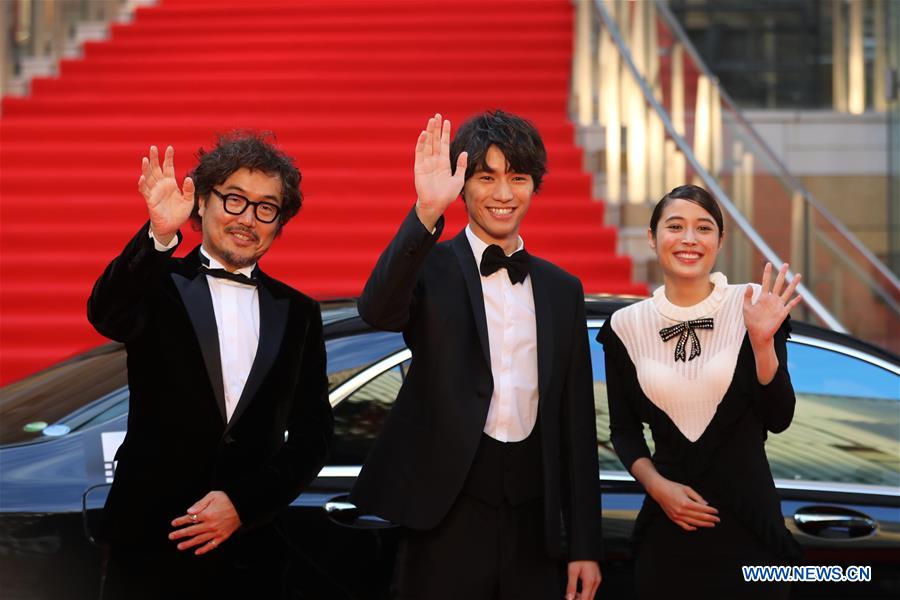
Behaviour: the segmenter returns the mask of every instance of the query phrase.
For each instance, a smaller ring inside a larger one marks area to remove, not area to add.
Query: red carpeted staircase
[[[136,188],[141,158],[151,144],[175,146],[179,179],[193,164],[196,149],[211,142],[214,132],[246,127],[274,131],[281,146],[296,158],[303,175],[304,207],[261,263],[266,271],[319,298],[357,295],[380,252],[415,199],[411,174],[416,136],[430,115],[439,110],[457,125],[473,113],[497,107],[524,115],[540,128],[551,156],[544,190],[535,199],[522,231],[528,248],[582,277],[587,292],[644,293],[644,285],[632,283],[630,259],[615,255],[616,230],[603,226],[603,204],[591,199],[591,176],[582,171],[582,153],[574,144],[574,128],[567,118],[573,9],[569,0],[347,1],[163,0],[159,6],[138,10],[133,24],[113,26],[109,41],[85,45],[84,59],[63,61],[59,78],[34,80],[30,98],[3,98],[0,140],[0,383],[7,383],[102,341],[85,320],[85,302],[95,278],[142,224],[147,214]],[[447,238],[464,225],[464,210],[460,202],[448,214]],[[188,231],[180,255],[198,243],[198,234]]]

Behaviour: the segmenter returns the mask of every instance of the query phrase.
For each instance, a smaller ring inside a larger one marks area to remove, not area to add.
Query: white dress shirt
[[[537,419],[538,401],[537,338],[533,290],[530,275],[520,284],[512,284],[504,267],[487,277],[481,276],[481,280],[487,324],[491,364],[494,386],[484,432],[500,442],[515,442],[525,440],[533,429]],[[478,266],[487,245],[467,226],[465,232]],[[519,238],[517,251],[524,248],[523,240]]]
[[[224,390],[226,420],[230,420],[239,401],[256,355],[259,338],[259,311],[258,292],[256,287],[225,279],[206,275],[216,320]],[[226,268],[201,247],[200,252],[209,259],[209,268]],[[159,251],[169,250],[177,244],[177,237],[165,247],[154,238],[155,247]],[[235,271],[250,277],[256,264]]]

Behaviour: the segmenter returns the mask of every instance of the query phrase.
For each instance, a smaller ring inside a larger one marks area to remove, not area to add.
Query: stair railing
[[[866,270],[878,271],[879,278],[871,278],[872,286],[900,313],[900,307],[897,302],[900,295],[900,279],[863,244],[827,208],[817,201],[811,192],[792,174],[744,116],[725,89],[720,86],[718,80],[712,73],[695,48],[681,25],[664,0],[656,0],[656,8],[660,17],[668,28],[676,37],[692,61],[717,88],[722,103],[729,113],[733,115],[736,123],[766,157],[768,162],[795,194],[799,194],[804,202],[810,204],[813,208],[860,256],[868,269],[858,268],[850,258],[845,256],[848,266],[858,271],[859,276],[868,278]]]
[[[32,77],[54,75],[57,71],[57,65],[62,58],[78,56],[80,52],[80,44],[87,39],[101,39],[109,23],[127,18],[137,6],[154,4],[156,0],[1,0],[0,5],[0,30],[2,34],[0,41],[0,95],[25,95],[28,91],[28,83]]]
[[[575,0],[576,16],[575,59],[573,63],[573,115],[583,125],[599,124],[603,129],[607,202],[645,206],[677,185],[693,181],[715,193],[727,216],[726,230],[730,238],[720,258],[720,267],[737,280],[758,281],[765,261],[781,264],[783,257],[805,275],[799,316],[839,331],[849,330],[860,337],[896,351],[900,348],[900,288],[895,277],[798,183],[756,133],[700,59],[663,2],[625,2],[618,0]]]

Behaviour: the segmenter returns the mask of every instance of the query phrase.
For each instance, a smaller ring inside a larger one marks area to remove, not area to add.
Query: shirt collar
[[[476,263],[480,265],[483,253],[489,245],[482,240],[474,233],[468,224],[465,229],[465,233],[475,258]],[[519,236],[516,251],[524,249],[524,242],[521,236]]]
[[[209,261],[209,268],[212,269],[221,268],[219,269],[229,270],[223,265],[209,254],[201,244],[200,251]],[[242,274],[248,277],[252,277],[253,271],[256,267],[256,263],[249,265],[249,266],[237,269],[234,273]]]
[[[721,305],[725,298],[728,285],[726,276],[720,272],[710,273],[709,280],[713,285],[713,290],[707,297],[698,303],[691,306],[678,306],[671,303],[665,296],[665,286],[661,286],[655,290],[652,296],[652,301],[658,312],[668,319],[679,322],[687,321],[712,315]]]

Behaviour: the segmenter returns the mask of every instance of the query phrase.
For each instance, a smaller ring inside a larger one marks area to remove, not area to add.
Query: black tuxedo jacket
[[[441,218],[434,236],[426,230],[413,209],[377,262],[358,303],[361,317],[376,328],[401,332],[413,355],[409,371],[383,430],[363,468],[350,498],[362,509],[413,529],[431,529],[443,519],[460,493],[481,438],[493,390],[486,317],[478,267],[464,231],[448,242],[435,245],[444,225]],[[570,560],[600,559],[601,513],[596,433],[591,368],[581,281],[548,262],[533,257],[531,274],[536,316],[540,428],[544,482],[545,534],[548,554]]]
[[[260,272],[258,289],[260,320],[258,350],[241,397],[230,421],[226,423],[222,374],[216,321],[206,276],[198,274],[199,247],[181,260],[155,249],[146,224],[97,280],[88,303],[88,319],[101,334],[126,344],[130,395],[127,433],[116,457],[118,464],[104,514],[104,535],[108,540],[130,545],[174,545],[167,538],[171,520],[184,514],[191,505],[212,490],[225,491],[237,510],[245,530],[265,522],[289,503],[315,477],[325,460],[334,427],[327,389],[326,360],[320,311],[317,302]]]

